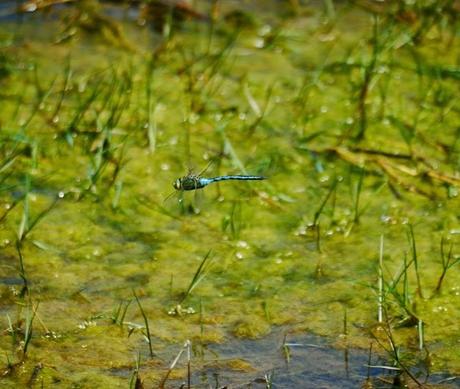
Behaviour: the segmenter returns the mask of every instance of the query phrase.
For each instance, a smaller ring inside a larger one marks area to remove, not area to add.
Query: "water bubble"
[[[449,292],[454,295],[456,296],[460,296],[460,288],[459,286],[455,286],[451,288]]]
[[[303,225],[299,227],[295,233],[296,236],[303,236],[307,235],[307,226]]]
[[[379,74],[383,74],[388,72],[388,67],[384,65],[383,65],[379,67],[378,66],[377,73]]]
[[[35,12],[38,8],[36,3],[34,2],[29,2],[25,4],[24,4],[22,8],[25,12]]]
[[[387,224],[391,223],[392,219],[391,216],[387,215],[381,215],[380,220],[384,223],[389,223]]]
[[[264,39],[262,38],[256,38],[254,42],[254,46],[257,48],[263,48],[265,43]]]
[[[272,27],[269,25],[267,24],[263,26],[259,29],[259,34],[260,36],[264,36],[268,34],[272,31]]]
[[[200,117],[199,115],[195,113],[191,113],[188,118],[188,122],[193,125],[194,124],[196,124]]]
[[[457,188],[453,186],[449,186],[448,189],[448,194],[449,198],[453,198],[458,197],[459,193]]]
[[[250,247],[249,246],[247,242],[245,241],[238,241],[237,243],[237,247],[244,248],[246,249]]]

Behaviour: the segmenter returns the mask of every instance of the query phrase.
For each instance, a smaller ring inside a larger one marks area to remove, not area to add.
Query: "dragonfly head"
[[[179,178],[174,181],[173,186],[176,190],[181,190],[182,188],[182,180]]]

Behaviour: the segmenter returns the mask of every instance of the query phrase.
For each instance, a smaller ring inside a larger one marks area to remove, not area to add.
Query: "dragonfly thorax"
[[[200,189],[207,185],[208,184],[208,180],[203,178],[199,178],[198,176],[194,175],[188,175],[181,178],[176,179],[173,185],[176,190],[180,190],[185,191]]]

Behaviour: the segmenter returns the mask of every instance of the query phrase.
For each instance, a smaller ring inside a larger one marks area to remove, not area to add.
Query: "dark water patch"
[[[7,22],[30,22],[35,20],[42,23],[44,19],[48,20],[57,19],[59,14],[47,12],[43,13],[41,12],[37,13],[36,11],[39,10],[40,2],[30,1],[26,0],[12,1],[7,1],[0,2],[0,21]],[[56,3],[49,7],[44,7],[46,11],[52,10],[55,11],[61,11],[69,7],[67,6],[69,5]],[[39,15],[38,21],[37,19],[37,15]]]
[[[0,284],[5,285],[11,286],[14,285],[22,285],[24,284],[24,280],[22,278],[16,277],[0,277]]]
[[[285,341],[285,336],[280,330],[262,339],[254,340],[232,339],[224,344],[209,345],[204,350],[203,357],[198,364],[205,366],[199,371],[193,372],[192,381],[194,388],[224,387],[231,388],[266,388],[269,380],[273,388],[337,388],[352,389],[362,387],[369,378],[375,388],[393,388],[393,382],[398,375],[397,370],[388,370],[377,367],[368,368],[369,356],[368,351],[354,348],[334,348],[327,339],[309,334],[300,334],[290,335]],[[425,384],[449,383],[448,388],[460,387],[460,380],[445,373],[438,373],[427,375],[426,366],[416,366],[410,372]],[[389,361],[382,356],[372,355],[371,365],[392,367]],[[167,387],[180,387],[180,382],[176,381]]]

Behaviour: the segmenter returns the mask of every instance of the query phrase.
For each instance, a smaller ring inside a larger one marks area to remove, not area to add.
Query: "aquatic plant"
[[[30,208],[29,199],[31,188],[30,176],[27,174],[25,178],[24,193],[21,197],[23,204],[23,210],[20,224],[19,225],[17,233],[17,241],[19,245],[34,229],[43,218],[48,215],[50,211],[54,209],[58,202],[64,197],[64,193],[60,192],[56,195],[51,203],[44,209],[40,212],[32,219],[30,213]]]
[[[360,204],[361,194],[363,186],[363,183],[365,175],[365,171],[364,167],[360,169],[358,180],[355,185],[353,193],[354,201],[353,210],[354,208],[353,215],[353,223],[359,224],[360,217],[362,210],[360,210]]]
[[[210,249],[203,258],[200,263],[196,270],[192,279],[188,287],[180,301],[179,304],[181,304],[190,296],[192,292],[195,288],[206,276],[208,272],[208,269],[212,261],[212,257],[210,256],[212,251]]]
[[[154,55],[152,55],[146,66],[146,71],[147,75],[146,80],[146,101],[147,121],[146,126],[149,149],[151,153],[155,152],[157,141],[157,131],[158,133],[157,125],[155,117],[155,113],[157,105],[153,93],[154,74],[156,63],[156,59]]]
[[[366,105],[371,83],[372,82],[382,47],[379,37],[380,33],[380,24],[378,16],[374,15],[373,22],[372,51],[371,57],[367,63],[362,65],[361,69],[363,74],[361,84],[358,89],[357,108],[357,114],[359,126],[355,137],[358,141],[362,140],[365,136],[368,124],[368,117]]]
[[[129,384],[129,388],[132,389],[138,389],[143,387],[143,386],[139,373],[140,368],[141,364],[141,357],[139,351],[136,355],[135,363],[135,367],[130,378]]]
[[[29,305],[27,310],[26,313],[25,321],[24,338],[22,350],[24,358],[27,354],[29,345],[32,338],[33,328],[33,322],[36,315],[36,312],[38,308],[38,304],[34,306],[33,305]]]
[[[409,367],[404,359],[399,346],[397,344],[393,335],[390,323],[387,317],[382,327],[388,344],[384,344],[382,340],[374,333],[372,334],[377,343],[384,349],[388,356],[390,356],[393,362],[394,366],[387,367],[385,366],[380,366],[380,368],[387,370],[392,370],[398,372],[394,379],[395,386],[401,379],[401,372],[403,372],[420,388],[424,387],[417,377],[411,372]]]
[[[24,263],[24,261],[21,248],[21,244],[18,240],[16,243],[16,247],[18,255],[19,261],[19,275],[20,277],[23,281],[23,286],[19,295],[22,299],[25,295],[29,293],[29,288],[28,284],[29,284],[26,274]]]
[[[336,177],[334,177],[332,181],[331,185],[326,195],[315,212],[313,217],[313,221],[311,227],[316,233],[315,238],[316,236],[316,248],[318,252],[321,252],[321,228],[319,220],[327,203],[332,195],[336,193],[336,188],[341,179]],[[335,202],[333,204],[332,214],[334,214]],[[320,274],[319,268],[317,266],[317,274]],[[321,264],[318,265],[321,266]]]
[[[450,243],[449,248],[447,254],[445,250],[446,240],[444,236],[441,238],[440,249],[441,259],[442,271],[440,276],[439,276],[437,284],[433,293],[437,294],[441,292],[442,287],[447,271],[458,263],[460,263],[460,256],[454,256],[453,251],[453,242]]]
[[[409,224],[408,231],[408,237],[409,243],[411,247],[412,261],[414,265],[415,275],[416,273],[417,289],[417,294],[422,298],[423,298],[423,294],[421,282],[421,277],[419,272],[418,255],[417,257],[416,243],[412,224]]]
[[[225,215],[222,219],[222,231],[226,232],[229,227],[231,235],[233,240],[239,239],[241,230],[244,226],[242,215],[242,206],[241,201],[237,200],[232,203],[229,214]]]
[[[10,65],[10,60],[6,54],[2,52],[0,52],[0,81],[1,81],[9,76],[11,72],[10,68],[11,64]]]
[[[122,300],[114,311],[112,315],[111,319],[113,323],[118,325],[122,328],[124,324],[124,320],[126,316],[129,307],[132,301],[133,300],[128,300],[126,301]]]
[[[153,351],[152,340],[152,339],[150,331],[149,322],[145,312],[135,291],[133,289],[133,294],[136,301],[144,321],[145,329],[145,337],[149,346],[149,352],[152,359],[155,355]]]

